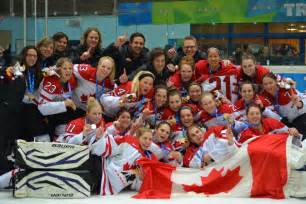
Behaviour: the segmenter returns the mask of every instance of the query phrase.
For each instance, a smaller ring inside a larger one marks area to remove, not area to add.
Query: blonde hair
[[[150,73],[152,72],[146,71],[141,71],[137,73],[134,78],[132,82],[132,93],[134,93],[138,94],[140,86],[139,88],[139,86],[140,80],[147,76],[149,76],[153,78],[154,81],[155,77],[154,74]]]
[[[104,56],[100,58],[98,63],[98,67],[104,60],[109,60],[112,64],[112,68],[111,72],[108,77],[109,77],[110,80],[113,81],[115,77],[115,72],[116,70],[115,63],[112,57],[106,56]]]
[[[204,97],[209,96],[215,101],[216,105],[216,107],[218,107],[223,103],[218,99],[217,99],[215,95],[213,93],[206,91],[201,95],[200,102],[201,106],[202,105],[202,101]]]
[[[72,65],[73,67],[73,64],[70,58],[64,57],[62,57],[58,59],[56,63],[56,69],[57,67],[56,72],[60,75],[61,75],[61,71],[60,67],[62,67],[65,62],[66,64],[66,62]]]
[[[53,45],[53,40],[47,37],[42,38],[37,44],[36,46],[39,50],[41,47],[45,47],[51,44]]]
[[[88,113],[95,107],[100,107],[102,111],[102,108],[99,102],[93,97],[89,97],[87,101],[87,105],[86,112]]]
[[[153,133],[151,129],[147,128],[141,128],[137,129],[136,133],[136,137],[139,138],[144,134],[147,132],[151,133],[153,136]]]
[[[64,57],[62,57],[58,59],[56,63],[56,67],[58,68],[62,66],[65,62],[67,62],[71,64],[72,64],[72,62],[70,58]]]

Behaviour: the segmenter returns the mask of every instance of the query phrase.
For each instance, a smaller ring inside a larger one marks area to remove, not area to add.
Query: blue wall
[[[150,48],[167,45],[168,39],[183,38],[183,37],[190,34],[190,24],[164,25],[142,25],[122,26],[118,25],[118,18],[113,16],[77,16],[75,17],[50,17],[48,21],[48,35],[51,36],[56,32],[60,31],[64,32],[69,36],[70,40],[79,40],[83,32],[89,27],[98,27],[102,31],[103,39],[103,48],[115,40],[117,35],[122,35],[127,31],[129,35],[136,31],[144,33],[147,40],[146,43],[146,47]],[[10,30],[12,33],[12,39],[11,43],[13,52],[16,52],[16,40],[23,40],[23,19],[20,17],[8,17],[0,22],[0,30]],[[27,40],[34,41],[35,36],[34,33],[34,18],[32,17],[27,20],[28,31],[27,32]],[[44,35],[44,18],[37,18],[37,40],[41,39]],[[72,27],[68,24],[70,20],[80,20],[80,26]]]

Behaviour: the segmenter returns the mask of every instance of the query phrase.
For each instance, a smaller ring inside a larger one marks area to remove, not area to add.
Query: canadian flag
[[[243,144],[239,150],[229,159],[219,164],[210,165],[202,169],[178,168],[172,166],[164,163],[154,161],[142,160],[139,163],[142,167],[144,175],[143,183],[138,194],[133,198],[170,198],[176,195],[183,193],[187,195],[194,195],[194,193],[205,196],[218,196],[241,197],[264,197],[280,199],[288,196],[288,176],[290,173],[289,163],[286,155],[290,153],[287,142],[293,138],[285,134],[273,134],[259,137],[255,139],[247,144]],[[306,179],[305,174],[303,179]]]

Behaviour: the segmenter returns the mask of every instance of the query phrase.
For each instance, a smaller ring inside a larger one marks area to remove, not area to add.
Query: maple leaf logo
[[[83,94],[80,98],[81,102],[83,103],[87,102],[88,96],[87,96]]]
[[[80,99],[82,103],[86,103],[89,97],[95,97],[95,94],[90,94],[88,95],[82,94],[80,98]]]
[[[201,177],[202,184],[203,185],[199,186],[195,184],[191,185],[183,185],[183,187],[184,191],[189,192],[203,193],[207,195],[217,194],[222,192],[226,193],[228,192],[238,184],[242,178],[239,174],[240,168],[239,166],[233,170],[227,170],[226,174],[222,177],[222,172],[224,171],[224,167],[218,171],[215,169],[212,170],[207,177]]]
[[[129,163],[125,163],[123,166],[123,171],[126,171],[130,169],[130,167]]]

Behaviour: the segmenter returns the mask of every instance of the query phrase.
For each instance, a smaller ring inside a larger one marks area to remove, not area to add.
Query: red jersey
[[[88,144],[91,140],[92,138],[93,140],[96,139],[92,137],[95,137],[94,131],[85,138],[84,139],[83,133],[84,127],[86,123],[86,118],[84,117],[80,118],[78,118],[74,120],[73,120],[67,124],[65,130],[65,134],[59,137],[57,140],[59,142],[67,143],[72,144]],[[103,118],[101,118],[101,120],[96,124],[94,129],[101,127],[104,129],[105,125],[105,122]]]
[[[255,76],[254,77],[250,77],[246,75],[243,73],[243,69],[240,67],[239,66],[238,76],[238,80],[241,81],[245,81],[247,80],[252,82],[253,83],[258,84],[262,84],[262,80],[264,76],[265,75],[270,72],[270,70],[260,65],[256,65],[255,74]]]
[[[241,143],[242,143],[249,139],[253,137],[267,134],[278,133],[284,133],[288,134],[288,128],[281,122],[275,119],[271,118],[263,118],[261,123],[262,125],[262,131],[253,127],[250,127],[240,133],[238,138],[238,142]]]
[[[189,82],[186,84],[183,83],[181,77],[181,75],[179,71],[176,71],[169,79],[169,80],[173,85],[176,89],[180,91],[181,95],[182,96],[184,97],[188,95],[188,91],[187,91]],[[196,79],[194,73],[191,80],[192,81],[194,81]]]
[[[223,116],[225,113],[232,114],[235,112],[235,107],[232,105],[224,103],[222,103],[217,109],[215,113],[211,114],[208,113],[204,110],[201,111],[199,118],[200,121],[208,127],[215,126],[223,125],[227,125],[227,121],[225,120]]]

